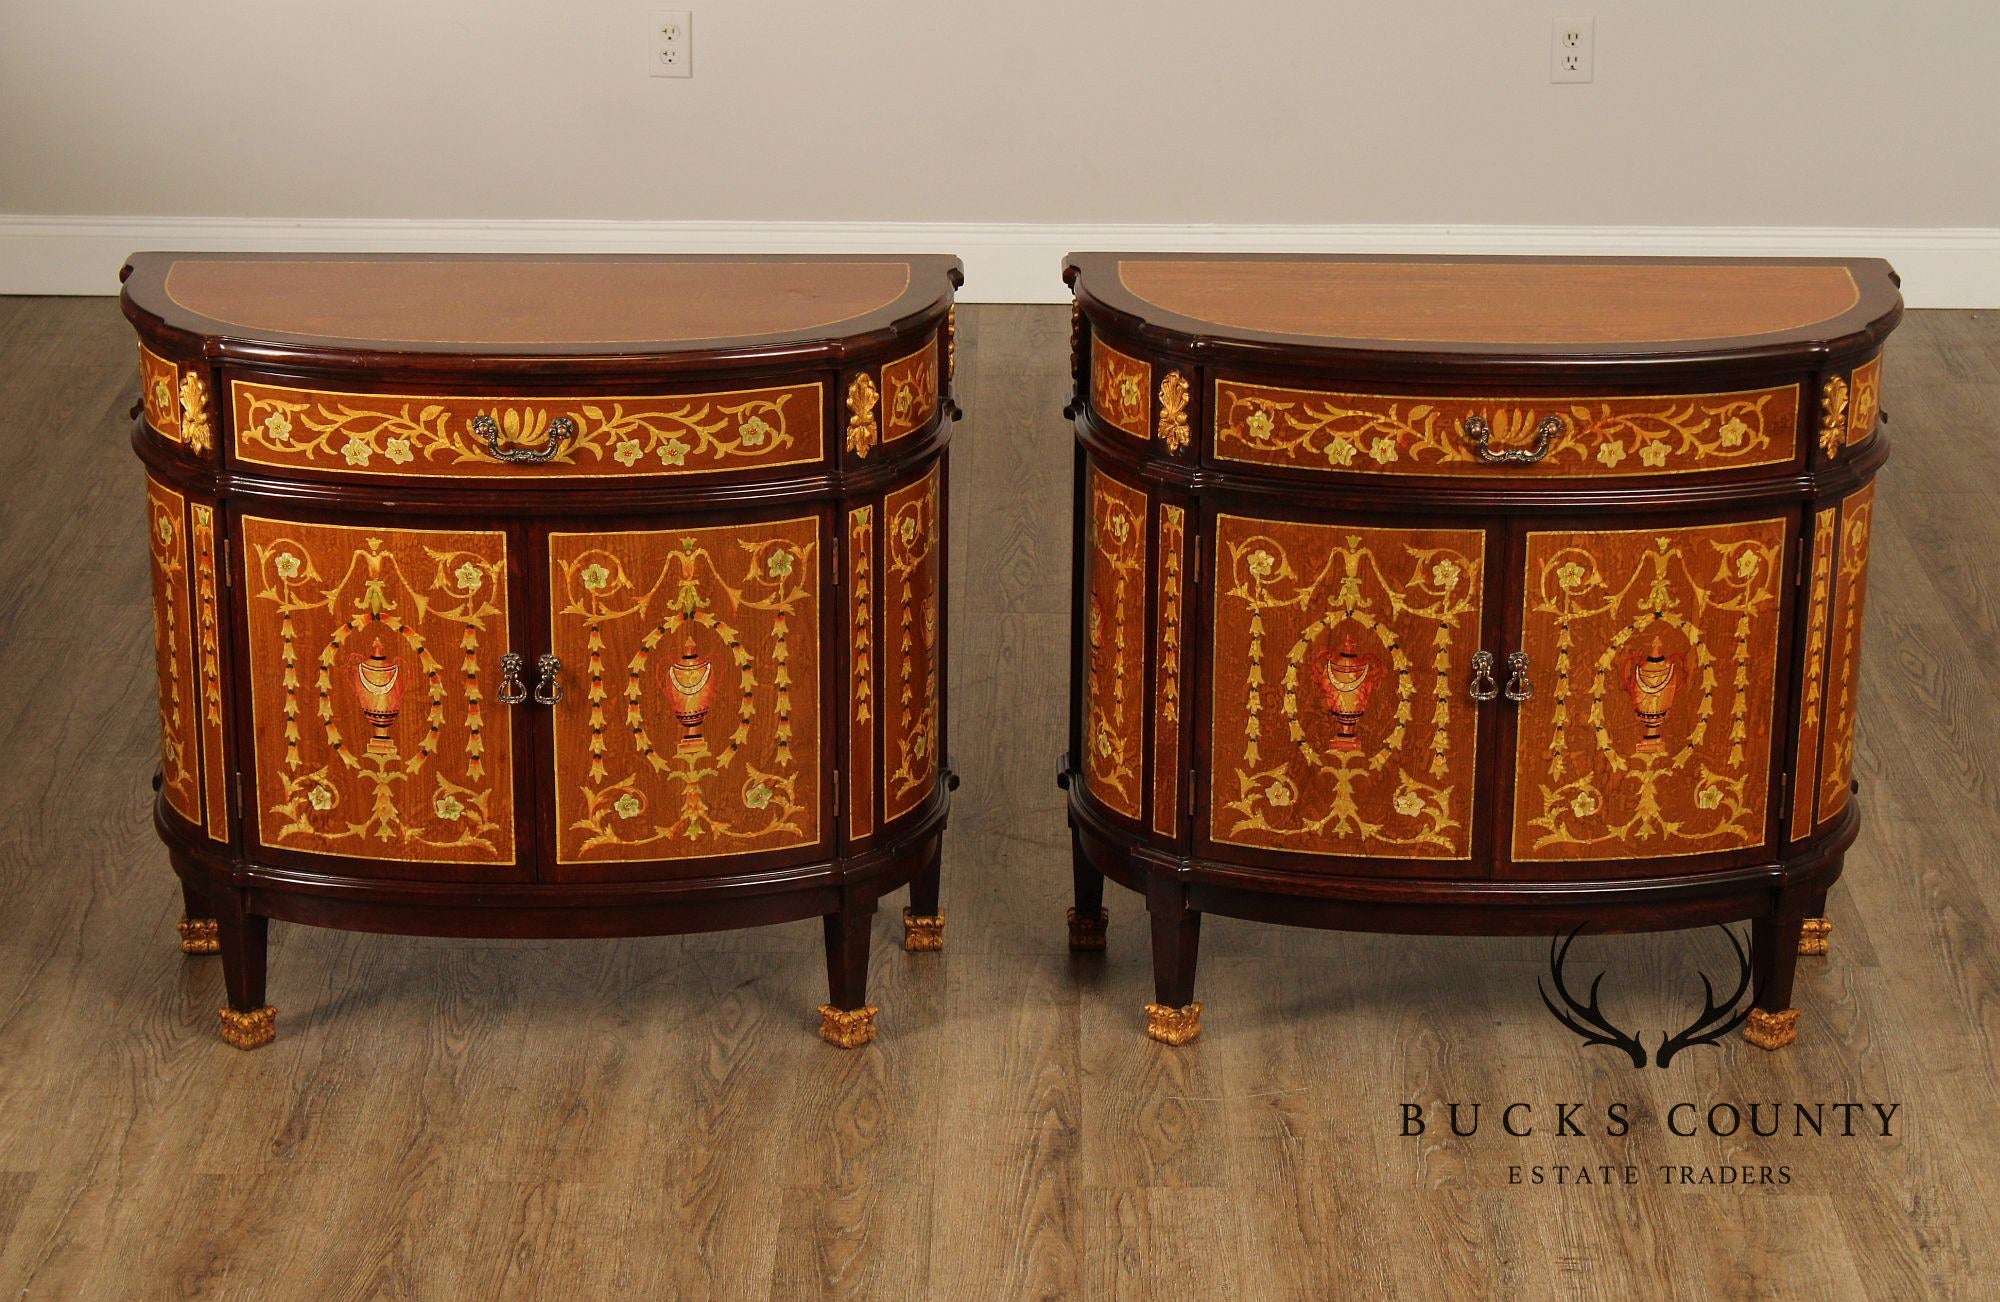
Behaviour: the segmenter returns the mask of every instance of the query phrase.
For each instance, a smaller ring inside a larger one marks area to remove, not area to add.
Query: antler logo
[[[1636,1069],[1647,1065],[1647,1052],[1639,1034],[1628,1032],[1613,1024],[1600,1007],[1599,989],[1607,973],[1601,971],[1590,984],[1587,1003],[1579,1002],[1565,986],[1564,967],[1570,947],[1585,926],[1580,925],[1565,937],[1552,938],[1550,966],[1556,994],[1564,1005],[1559,1008],[1546,987],[1537,982],[1545,1005],[1556,1019],[1581,1037],[1587,1046],[1602,1045],[1618,1048],[1628,1056]],[[1753,1003],[1744,999],[1751,985],[1752,964],[1749,954],[1729,927],[1719,926],[1738,958],[1740,973],[1737,987],[1726,999],[1717,1002],[1713,983],[1705,972],[1698,973],[1704,992],[1704,1008],[1683,1030],[1663,1035],[1653,1057],[1654,1066],[1665,1068],[1681,1050],[1699,1044],[1715,1044],[1746,1021]]]

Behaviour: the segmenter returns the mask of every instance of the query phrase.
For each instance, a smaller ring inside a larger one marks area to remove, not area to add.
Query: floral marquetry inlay
[[[551,534],[549,544],[553,650],[575,673],[581,699],[554,711],[557,858],[560,863],[686,859],[814,845],[820,840],[819,748],[821,549],[816,517],[699,529]]]
[[[1485,534],[1478,530],[1367,528],[1224,516],[1216,519],[1211,744],[1215,773],[1208,817],[1211,841],[1318,855],[1459,860],[1470,855],[1477,712],[1462,690],[1477,643],[1483,609]]]
[[[187,504],[182,495],[147,477],[147,499],[158,689],[158,728],[161,750],[162,792],[169,806],[191,823],[202,823],[200,760],[200,715],[202,692],[193,651],[197,621],[190,594],[190,542]]]
[[[203,784],[207,831],[212,840],[229,840],[226,793],[228,774],[224,752],[223,702],[218,595],[219,588],[215,507],[198,501],[191,506],[192,544],[194,567],[194,614],[198,660]]]
[[[1538,688],[1519,710],[1512,846],[1515,861],[1603,860],[1666,857],[1755,847],[1765,840],[1776,666],[1786,522],[1781,518],[1719,525],[1630,531],[1532,532],[1526,541],[1523,645]]]
[[[1405,397],[1279,388],[1220,379],[1215,385],[1215,440],[1218,459],[1292,468],[1377,474],[1480,475],[1577,478],[1701,472],[1781,464],[1797,452],[1797,388],[1791,387],[1689,396],[1507,398]],[[1464,427],[1472,416],[1489,421],[1495,451],[1533,445],[1540,422],[1553,416],[1562,429],[1540,461],[1499,465],[1482,460]]]
[[[936,413],[939,399],[938,341],[935,335],[916,351],[907,356],[885,364],[882,369],[882,437],[885,444],[920,430]]]
[[[1098,802],[1132,819],[1141,817],[1142,801],[1146,587],[1147,496],[1093,467],[1089,474],[1087,556],[1085,563],[1086,651],[1082,728],[1083,766],[1087,789]]]
[[[1163,836],[1177,836],[1181,811],[1179,795],[1185,777],[1181,764],[1181,739],[1183,712],[1183,669],[1186,513],[1181,505],[1166,503],[1159,508],[1159,591],[1155,657],[1156,668],[1152,827]]]
[[[1843,810],[1850,800],[1854,775],[1855,714],[1857,701],[1861,635],[1866,596],[1874,490],[1871,484],[1847,498],[1841,505],[1839,554],[1836,569],[1826,713],[1819,770],[1821,780],[1816,820],[1823,824]]]
[[[508,571],[505,533],[341,526],[244,516],[243,531],[250,678],[255,726],[254,821],[260,843],[275,848],[364,859],[498,866],[515,863],[511,710],[490,701],[508,643]]]
[[[1863,441],[1874,432],[1880,413],[1880,397],[1882,366],[1882,358],[1880,354],[1853,371],[1845,442],[1850,445]]]
[[[876,721],[878,690],[876,674],[875,506],[865,504],[848,511],[848,597],[850,681],[849,686],[849,789],[843,799],[848,811],[849,837],[863,839],[874,831]]]
[[[941,661],[940,565],[942,554],[939,468],[934,464],[920,480],[888,493],[884,500],[885,556],[884,606],[886,654],[883,658],[885,689],[891,696],[884,719],[884,818],[890,821],[918,807],[935,787],[939,770]]]
[[[1833,570],[1836,562],[1835,532],[1838,507],[1828,507],[1814,514],[1809,609],[1805,638],[1802,702],[1792,784],[1791,840],[1798,841],[1812,834],[1820,744],[1825,718],[1825,688]]]
[[[681,476],[817,462],[823,454],[821,387],[815,383],[737,391],[671,396],[486,397],[353,394],[296,389],[238,381],[232,385],[237,458],[265,465],[403,477],[498,477],[525,481],[556,477]],[[557,449],[545,463],[517,464],[495,457],[473,425],[482,417],[494,421],[503,451]],[[574,423],[574,435],[560,438],[560,419]]]
[[[1094,337],[1090,344],[1091,368],[1091,406],[1101,420],[1117,430],[1142,440],[1150,439],[1152,434],[1150,405],[1151,369],[1148,363],[1130,357]]]
[[[141,397],[146,422],[157,432],[170,440],[180,441],[179,388],[178,371],[174,364],[160,357],[144,346],[139,345]]]

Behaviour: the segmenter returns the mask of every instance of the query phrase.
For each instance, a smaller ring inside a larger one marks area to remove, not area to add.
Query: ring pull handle
[[[1527,672],[1529,661],[1525,652],[1517,651],[1510,654],[1508,658],[1510,676],[1505,688],[1505,696],[1509,701],[1519,703],[1527,700],[1533,695],[1534,689]]]
[[[502,676],[497,695],[498,701],[508,704],[519,704],[528,698],[527,690],[521,678],[524,663],[523,656],[509,651],[503,655],[501,660]]]
[[[1479,460],[1491,464],[1533,464],[1545,458],[1554,447],[1557,440],[1564,432],[1565,425],[1562,417],[1552,415],[1541,420],[1536,427],[1536,443],[1530,448],[1493,450],[1491,446],[1492,429],[1487,417],[1472,414],[1463,420],[1463,431]]]
[[[558,657],[553,654],[543,654],[537,660],[538,680],[533,693],[535,702],[542,705],[554,705],[562,700],[563,692],[559,678],[561,663]]]
[[[1495,659],[1489,651],[1481,650],[1475,652],[1472,658],[1473,677],[1469,689],[1471,700],[1482,702],[1496,699],[1499,694],[1499,687],[1494,675]]]
[[[484,441],[490,454],[499,460],[515,463],[541,463],[550,461],[560,452],[561,445],[577,433],[576,423],[570,416],[558,416],[550,422],[547,441],[541,449],[517,448],[503,448],[500,443],[501,433],[498,422],[490,415],[482,414],[475,417],[472,423],[473,433]]]

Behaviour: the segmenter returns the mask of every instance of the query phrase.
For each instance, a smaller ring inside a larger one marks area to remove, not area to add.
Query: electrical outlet
[[[653,11],[649,24],[649,70],[652,77],[691,78],[691,14],[687,11]]]
[[[1588,83],[1594,80],[1594,17],[1558,17],[1552,21],[1552,36],[1550,78],[1551,83]]]

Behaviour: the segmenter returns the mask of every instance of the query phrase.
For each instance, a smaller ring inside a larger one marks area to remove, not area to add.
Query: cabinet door
[[[1519,704],[1515,736],[1511,856],[1516,865],[1588,861],[1643,861],[1757,849],[1768,840],[1774,703],[1778,689],[1780,628],[1790,516],[1721,524],[1593,531],[1532,531],[1525,533],[1521,646],[1534,695]]]
[[[1207,839],[1212,844],[1340,859],[1336,871],[1355,871],[1366,858],[1408,868],[1412,861],[1465,861],[1473,857],[1479,710],[1466,691],[1483,628],[1488,531],[1480,529],[1362,527],[1220,514],[1213,523]]]
[[[700,861],[765,852],[804,852],[824,845],[821,626],[824,574],[821,517],[698,528],[551,533],[547,541],[551,645],[564,667],[565,698],[546,711],[551,735],[555,874],[571,880],[698,874],[715,868]]]
[[[503,655],[511,648],[509,538],[506,532],[455,527],[417,528],[301,522],[246,514],[238,521],[242,544],[241,621],[252,699],[246,730],[252,761],[251,835],[265,850],[348,859],[339,870],[358,874],[513,880],[529,875],[517,855],[513,709],[495,702]]]

